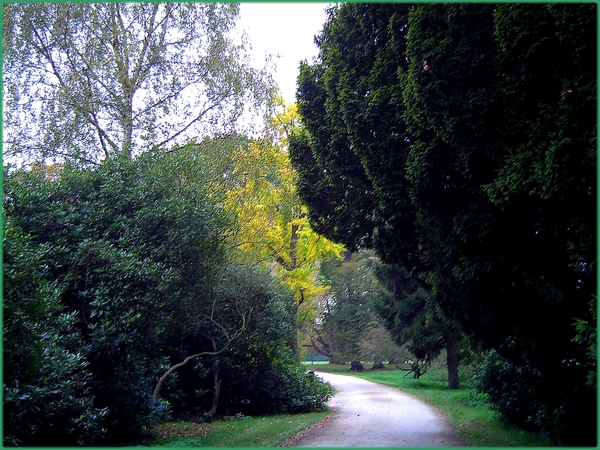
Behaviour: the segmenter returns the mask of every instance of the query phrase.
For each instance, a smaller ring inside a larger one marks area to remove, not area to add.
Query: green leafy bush
[[[306,373],[303,367],[296,365],[290,353],[289,358],[277,360],[268,370],[263,371],[261,382],[254,385],[252,391],[246,393],[253,400],[248,403],[247,414],[274,414],[287,413],[291,414],[320,411],[333,394],[333,389],[329,384],[324,382],[312,373]]]
[[[148,425],[165,416],[165,405],[152,399],[152,391],[167,362],[164,348],[170,340],[189,332],[192,311],[205,301],[211,278],[221,267],[224,220],[217,207],[209,201],[201,184],[182,183],[178,176],[179,168],[173,160],[158,160],[149,156],[131,160],[108,160],[92,170],[63,165],[57,175],[49,175],[44,166],[6,173],[4,208],[11,221],[31,236],[31,247],[46,249],[38,258],[40,267],[46,267],[40,281],[58,291],[51,295],[47,288],[29,301],[34,309],[50,301],[68,317],[73,337],[65,355],[42,342],[29,344],[39,347],[40,359],[48,372],[35,372],[36,382],[42,386],[53,384],[52,392],[38,391],[31,407],[36,407],[42,394],[67,399],[72,397],[69,388],[81,391],[86,402],[78,407],[88,413],[101,410],[106,424],[103,443],[124,443],[140,435]],[[64,412],[67,418],[54,421],[52,414],[46,414],[42,421],[57,429],[57,444],[67,445],[65,420],[78,420],[86,415]],[[27,279],[14,279],[15,288],[24,289]],[[10,399],[17,399],[21,391],[4,390]],[[5,334],[9,352],[17,339]],[[48,342],[59,345],[61,340],[50,333]],[[35,335],[25,333],[25,342],[36,340]],[[22,369],[15,371],[15,380],[22,380]],[[25,435],[24,444],[34,443],[32,436]],[[53,405],[56,411],[65,410],[61,405]]]
[[[205,417],[213,404],[215,370],[223,385],[217,411],[219,415],[252,414],[261,408],[273,411],[303,410],[319,402],[315,384],[305,381],[287,348],[293,332],[292,295],[264,270],[226,263],[224,242],[231,222],[210,194],[201,167],[174,153],[160,156],[148,154],[134,159],[108,160],[89,170],[65,164],[52,170],[42,165],[26,170],[6,171],[4,187],[5,239],[4,431],[6,445],[122,445],[136,442],[152,424],[178,414]],[[158,397],[152,395],[159,379],[170,367],[195,353],[220,349],[227,345],[226,352],[193,362],[169,375]],[[264,390],[265,379],[286,381],[277,391]],[[307,389],[307,405],[302,405],[303,389]]]
[[[45,259],[49,251],[48,246],[31,244],[31,238],[21,231],[10,218],[5,217],[3,244],[4,249],[3,272],[3,294],[4,314],[3,335],[4,445],[74,445],[99,442],[104,433],[106,410],[95,407],[91,389],[92,378],[83,354],[84,348],[83,341],[75,325],[75,314],[63,312],[59,303],[60,289],[56,284],[46,280],[47,270]]]
[[[474,374],[474,385],[481,392],[487,394],[492,408],[499,412],[503,418],[512,423],[518,424],[530,430],[538,432],[558,445],[583,445],[595,438],[586,430],[594,430],[595,416],[587,414],[589,401],[594,398],[595,392],[584,384],[587,373],[584,367],[577,371],[570,368],[565,360],[563,367],[557,366],[553,374],[526,357],[506,359],[499,351],[490,350]],[[508,342],[507,347],[515,347],[514,342]],[[562,379],[562,383],[558,383],[557,379]]]

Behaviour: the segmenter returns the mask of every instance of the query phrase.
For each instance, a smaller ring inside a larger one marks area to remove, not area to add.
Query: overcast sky
[[[298,73],[299,62],[305,59],[309,61],[319,53],[313,39],[322,29],[325,19],[325,8],[331,3],[241,3],[238,26],[246,30],[252,45],[254,57],[261,68],[264,63],[265,54],[272,54],[279,57],[274,59],[276,66],[274,77],[287,103],[295,102],[296,81]]]

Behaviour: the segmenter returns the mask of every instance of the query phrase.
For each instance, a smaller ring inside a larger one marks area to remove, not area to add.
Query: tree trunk
[[[288,345],[292,349],[295,359],[295,361],[298,365],[300,362],[300,355],[298,337],[298,320],[297,322],[299,304],[296,304],[293,308],[292,315],[293,319],[292,326],[292,330],[289,337]]]
[[[376,356],[378,357],[374,357],[374,361],[372,369],[374,370],[378,369],[382,369],[384,368],[383,363],[383,358],[380,356]]]
[[[298,340],[297,331],[295,328],[293,334],[290,338],[290,340],[289,344],[293,352],[295,359],[295,361],[298,365],[300,362],[300,356]]]
[[[297,250],[298,236],[298,232],[299,226],[296,224],[292,224],[291,230],[290,243],[290,254],[291,268],[295,270],[297,263]]]
[[[448,389],[461,389],[459,378],[458,369],[459,364],[457,356],[455,350],[454,345],[454,341],[450,335],[445,336],[447,359],[448,381]]]
[[[355,371],[362,372],[364,369],[363,365],[358,361],[352,361],[350,370],[353,371]]]
[[[290,345],[294,354],[296,363],[300,364],[300,356],[298,340],[298,311],[299,307],[304,301],[303,291],[300,291],[301,298],[294,308],[294,323]],[[297,268],[297,255],[298,233],[299,228],[297,224],[292,224],[291,228],[290,245],[290,270],[293,270]]]
[[[213,421],[216,416],[216,414],[219,403],[220,392],[222,380],[220,376],[220,368],[218,358],[214,364],[214,370],[213,374],[214,384],[214,392],[212,405],[210,411],[210,421]]]

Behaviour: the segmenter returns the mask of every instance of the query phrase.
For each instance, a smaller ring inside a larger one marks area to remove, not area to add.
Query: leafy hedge
[[[303,379],[284,351],[292,332],[291,295],[264,271],[226,263],[226,236],[234,225],[207,190],[202,168],[176,155],[145,155],[131,160],[107,160],[93,169],[82,169],[65,164],[57,168],[40,165],[27,170],[5,170],[4,195],[5,226],[4,235],[4,437],[4,445],[121,445],[135,442],[151,424],[173,415],[204,415],[211,406],[212,378],[218,365],[221,374],[237,373],[238,379],[224,376],[217,414],[248,413],[245,399],[238,391],[246,389],[254,393],[256,408],[248,412],[260,412],[259,405],[275,405],[273,411],[307,410],[297,406],[303,397]],[[151,396],[161,374],[187,356],[220,347],[242,326],[246,332],[217,358],[204,357],[171,374],[158,398]],[[246,376],[245,368],[261,357],[261,371],[288,381],[284,386],[286,396],[264,388],[265,377]]]

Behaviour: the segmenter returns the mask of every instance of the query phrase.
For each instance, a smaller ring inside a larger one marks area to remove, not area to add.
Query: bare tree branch
[[[234,339],[230,339],[220,350],[216,351],[207,351],[198,353],[187,357],[181,362],[173,366],[166,371],[160,378],[153,392],[152,396],[155,398],[157,397],[163,384],[166,379],[172,372],[185,365],[191,360],[203,356],[216,356],[222,354],[227,348],[231,343]]]
[[[192,360],[204,356],[217,356],[225,352],[232,342],[242,336],[246,329],[248,322],[253,311],[253,306],[251,306],[245,311],[240,311],[239,304],[236,304],[236,309],[240,316],[241,324],[231,335],[225,327],[214,318],[215,313],[216,303],[213,301],[211,314],[203,318],[219,328],[227,340],[223,346],[218,350],[206,351],[191,355],[187,357],[181,362],[168,369],[159,379],[153,393],[153,398],[157,397],[163,384],[166,379],[172,372],[185,365]],[[210,339],[213,343],[213,348],[216,348],[215,337],[202,333],[206,337]]]
[[[182,134],[186,132],[189,128],[199,121],[209,112],[214,109],[222,105],[222,102],[233,95],[233,93],[229,93],[223,96],[222,96],[220,101],[216,101],[210,106],[201,111],[199,114],[186,125],[175,133],[165,139],[156,146],[161,147],[172,141]]]

